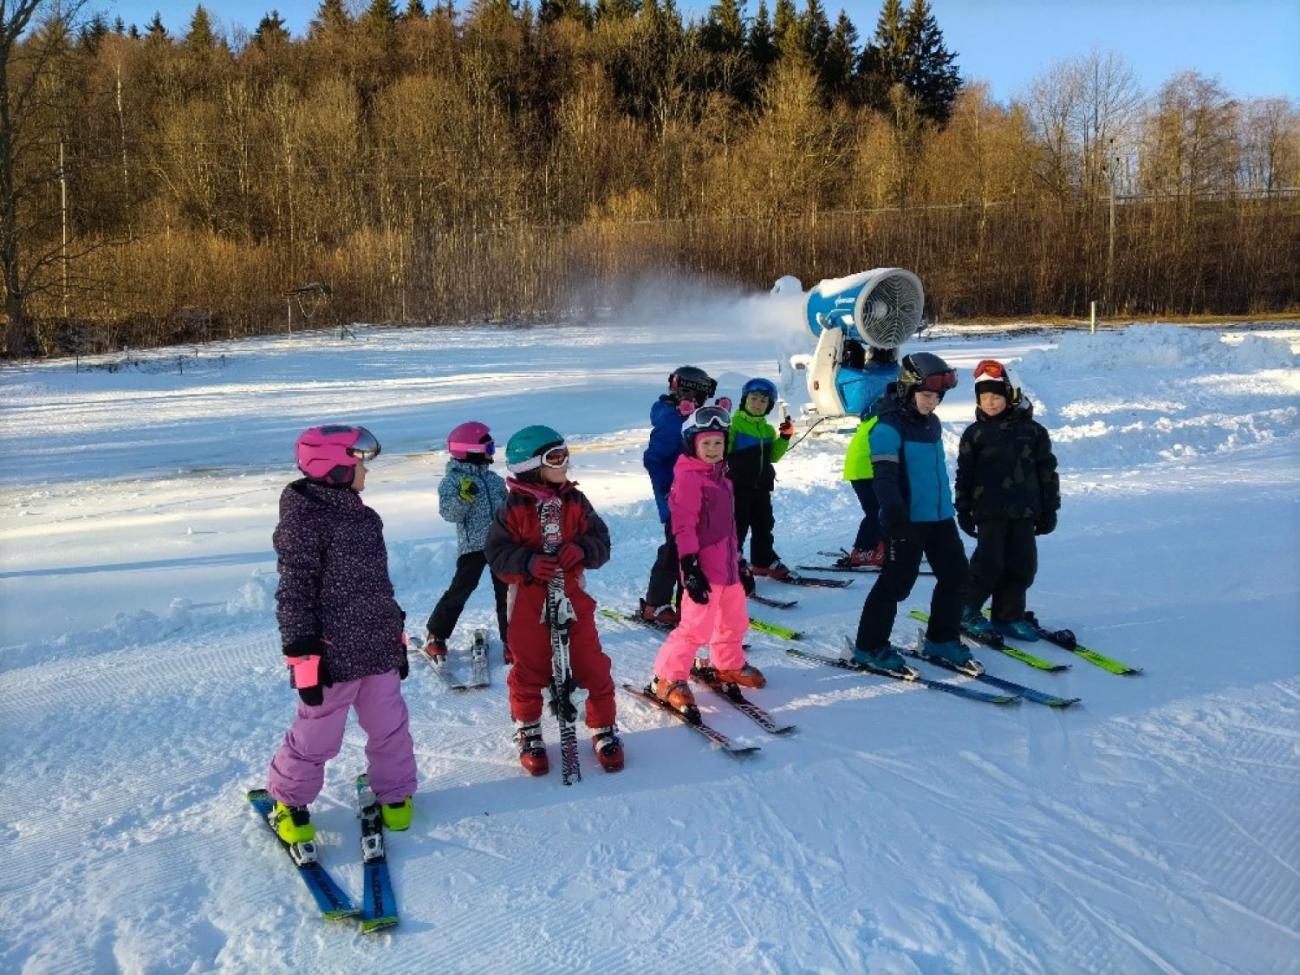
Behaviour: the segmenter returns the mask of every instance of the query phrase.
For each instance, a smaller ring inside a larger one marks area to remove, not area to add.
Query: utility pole
[[[65,147],[62,137],[59,143],[59,176],[61,196],[61,254],[62,276],[62,314],[65,321],[68,317],[68,220],[67,185],[65,163]]]

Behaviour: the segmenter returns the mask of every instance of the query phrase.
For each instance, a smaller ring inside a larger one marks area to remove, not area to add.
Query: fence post
[[[1096,301],[1092,300],[1090,303],[1090,334],[1095,334],[1096,322]]]

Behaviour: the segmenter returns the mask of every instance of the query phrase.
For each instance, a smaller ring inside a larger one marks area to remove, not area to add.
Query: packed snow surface
[[[324,922],[243,795],[259,785],[293,711],[274,619],[275,562],[270,541],[298,430],[323,421],[363,423],[383,441],[364,498],[384,518],[396,593],[417,633],[454,568],[455,534],[435,510],[447,430],[468,418],[491,423],[500,443],[524,423],[547,422],[572,438],[576,478],[611,526],[614,559],[588,581],[603,607],[634,608],[661,535],[641,462],[650,405],[674,367],[691,362],[712,371],[725,395],[810,344],[792,293],[627,311],[617,322],[531,328],[356,329],[353,339],[318,332],[151,354],[141,361],[48,362],[0,370],[0,721],[6,789],[0,801],[0,972],[1045,972],[1300,972],[1300,540],[1299,331],[1136,326],[1119,332],[980,334],[935,330],[911,345],[944,355],[962,377],[940,408],[950,455],[973,410],[970,369],[985,356],[1013,360],[1061,459],[1063,502],[1058,532],[1040,540],[1041,570],[1030,601],[1043,620],[1146,672],[1119,678],[1043,642],[1027,649],[1073,667],[1050,675],[981,649],[990,673],[1084,701],[1062,712],[1029,703],[996,707],[788,658],[779,640],[753,633],[751,658],[770,678],[752,697],[799,731],[774,739],[701,689],[706,720],[762,751],[733,760],[665,716],[620,693],[627,770],[603,775],[584,741],[582,782],[528,778],[516,763],[500,662],[488,691],[452,694],[418,661],[405,685],[421,773],[413,828],[388,840],[401,926],[368,938],[351,922]],[[846,434],[817,431],[779,463],[777,548],[791,565],[851,543],[860,511],[841,475]],[[350,781],[364,766],[363,737],[353,725],[313,808],[324,864],[358,901],[361,871]],[[798,607],[753,614],[803,631],[807,647],[837,654],[874,577],[861,576],[846,591],[759,585]],[[617,680],[645,682],[659,641],[652,631],[600,621]],[[493,617],[487,583],[473,596],[455,641]],[[903,608],[927,606],[931,582],[923,576]],[[894,637],[912,643],[917,626],[901,612]],[[783,390],[795,414],[806,397],[797,379]]]

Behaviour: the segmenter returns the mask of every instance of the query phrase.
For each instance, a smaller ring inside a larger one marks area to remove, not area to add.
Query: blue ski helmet
[[[513,474],[537,468],[538,464],[527,464],[532,458],[541,456],[551,449],[565,445],[563,436],[553,429],[542,425],[532,425],[517,431],[509,440],[506,447],[506,456],[507,466]]]
[[[755,377],[745,383],[741,390],[739,406],[745,408],[746,399],[749,394],[756,392],[760,393],[768,397],[768,406],[763,415],[770,414],[776,405],[777,397],[777,386],[771,381],[762,377]]]

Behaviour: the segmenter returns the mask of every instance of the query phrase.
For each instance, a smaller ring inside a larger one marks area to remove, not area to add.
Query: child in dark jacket
[[[673,480],[675,463],[681,452],[681,423],[699,406],[703,406],[716,391],[716,382],[703,370],[694,366],[682,366],[672,372],[668,378],[669,393],[659,396],[651,408],[651,431],[648,445],[643,455],[643,463],[650,477],[660,520],[664,527],[665,541],[658,548],[645,598],[641,600],[640,613],[645,620],[667,626],[675,626],[681,616],[673,604],[678,585],[678,557],[671,525],[668,496]]]
[[[565,593],[574,611],[569,630],[570,665],[577,685],[588,690],[585,717],[597,758],[607,772],[623,768],[623,746],[617,734],[615,692],[609,657],[602,650],[594,618],[597,604],[583,587],[584,570],[599,568],[611,558],[608,529],[586,498],[567,477],[569,453],[561,434],[546,426],[528,426],[513,435],[507,445],[507,465],[512,474],[506,504],[495,514],[484,551],[494,572],[510,585],[508,633],[514,662],[508,678],[510,706],[521,765],[532,775],[546,774],[550,767],[541,731],[542,691],[552,679],[552,646],[545,614],[548,583],[562,573]],[[557,497],[561,499],[561,539],[553,554],[543,544],[541,506]]]
[[[300,698],[296,718],[270,765],[268,791],[276,802],[270,819],[285,843],[308,843],[314,835],[307,808],[322,789],[325,763],[340,751],[349,710],[354,707],[365,734],[369,779],[388,829],[401,830],[409,827],[417,781],[413,744],[400,685],[408,670],[404,634],[404,615],[394,599],[380,517],[361,501],[367,462],[380,454],[380,443],[364,427],[326,426],[305,430],[296,443],[298,467],[306,476],[287,485],[280,498],[280,520],[273,537],[280,577],[276,593],[277,614],[284,654]]]
[[[455,573],[449,586],[436,605],[427,622],[426,652],[438,663],[445,662],[449,639],[470,596],[477,587],[487,563],[483,550],[493,515],[505,502],[507,491],[504,480],[489,469],[496,450],[489,428],[480,422],[471,421],[453,428],[446,443],[450,456],[439,490],[439,511],[443,518],[457,526],[458,554]],[[506,584],[490,573],[495,599],[499,634],[506,664],[512,662],[507,639]]]
[[[1047,430],[1033,419],[1033,404],[1025,398],[1010,368],[995,360],[983,360],[975,369],[976,419],[962,434],[957,464],[956,503],[958,523],[964,532],[978,541],[970,566],[971,576],[961,624],[973,634],[986,638],[994,632],[1026,642],[1038,639],[1035,628],[1025,621],[1026,595],[1037,572],[1036,536],[1049,534],[1055,529],[1060,501],[1057,465]],[[991,594],[991,623],[982,616],[982,607]]]
[[[792,574],[779,559],[774,548],[774,517],[772,499],[775,481],[775,464],[788,450],[794,430],[792,419],[787,415],[777,431],[764,419],[776,405],[777,392],[775,384],[764,378],[754,378],[745,383],[741,391],[739,408],[733,415],[728,437],[728,475],[734,484],[736,523],[738,545],[743,553],[746,537],[752,533],[750,545],[750,565],[754,575],[785,579]]]

